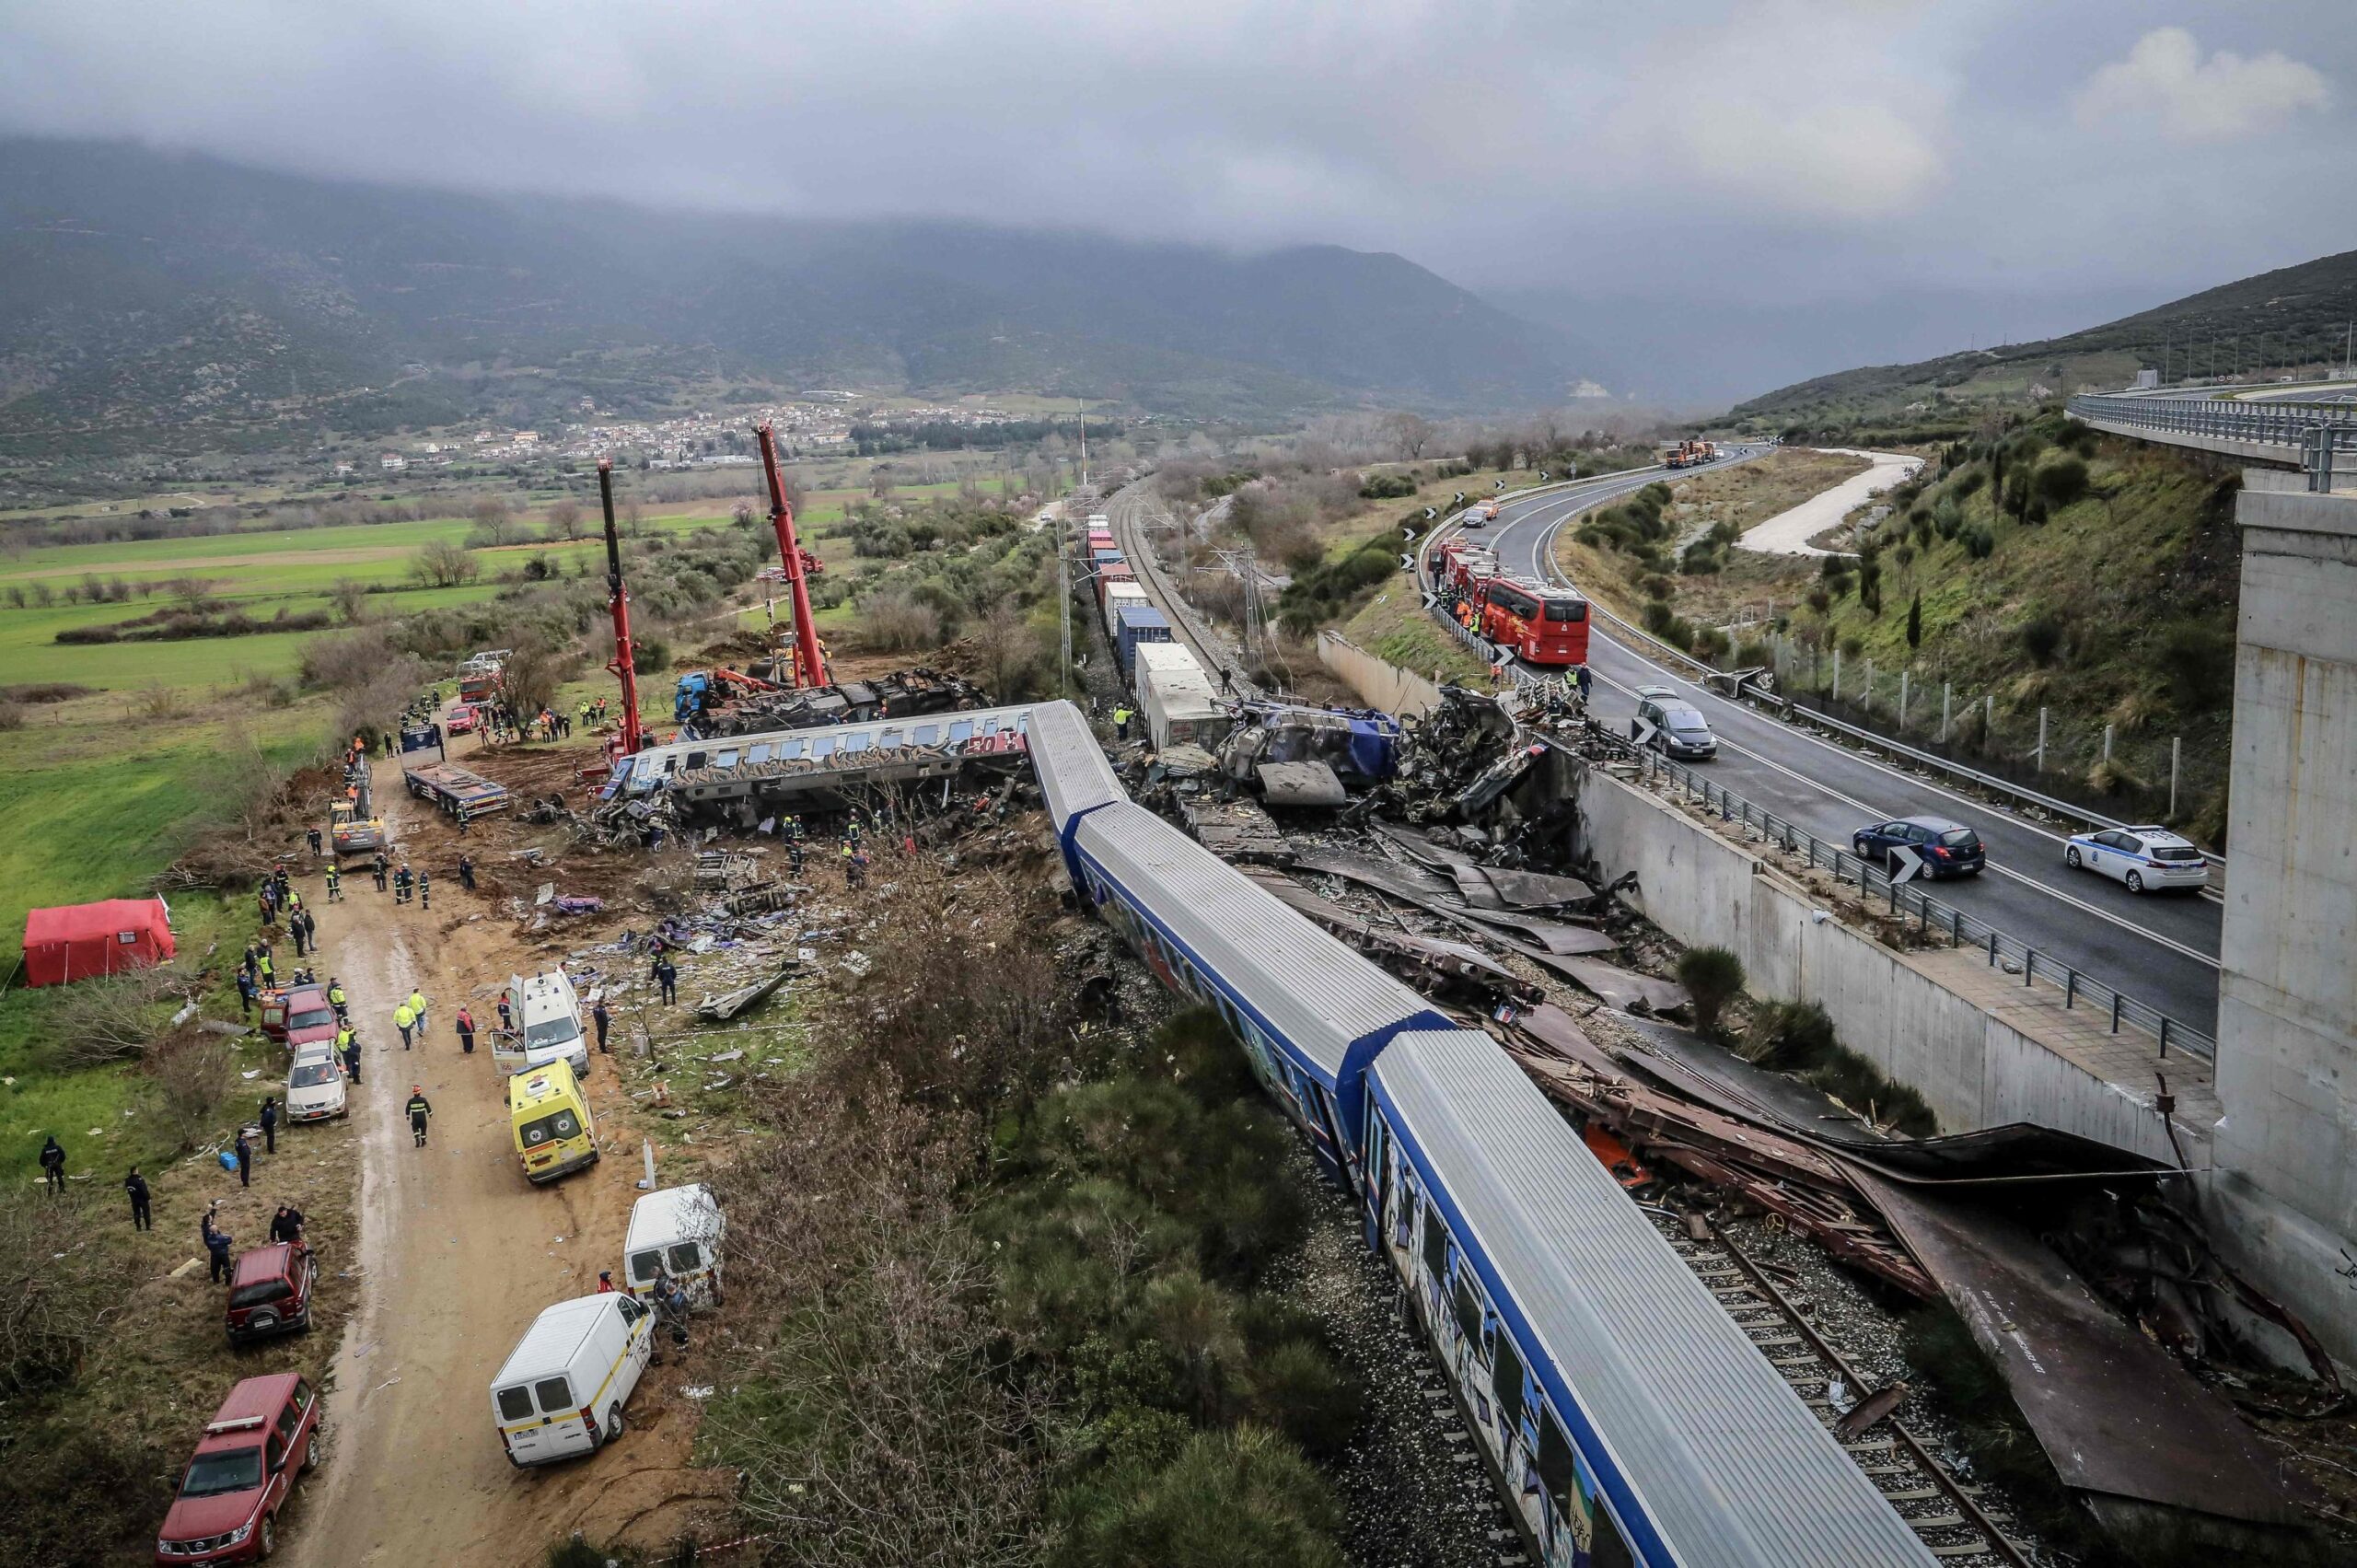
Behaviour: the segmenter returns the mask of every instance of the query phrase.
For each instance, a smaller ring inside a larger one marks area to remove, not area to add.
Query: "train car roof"
[[[1369,1079],[1428,1195],[1436,1198],[1501,1314],[1520,1315],[1516,1338],[1534,1352],[1531,1366],[1584,1449],[1606,1456],[1619,1475],[1598,1477],[1618,1515],[1650,1519],[1666,1549],[1645,1557],[1693,1568],[1933,1568],[1932,1554],[1517,1066],[1485,1035],[1461,1029],[1400,1033],[1374,1062]]]
[[[1152,901],[1153,923],[1204,967],[1221,975],[1278,1038],[1294,1045],[1297,1063],[1336,1090],[1353,1044],[1418,1021],[1438,1021],[1423,998],[1391,978],[1155,814],[1126,801],[1083,817],[1074,838],[1079,848],[1132,893]]]
[[[1031,711],[1028,746],[1050,819],[1060,834],[1074,815],[1129,799],[1085,718],[1075,705],[1066,700],[1041,703]]]

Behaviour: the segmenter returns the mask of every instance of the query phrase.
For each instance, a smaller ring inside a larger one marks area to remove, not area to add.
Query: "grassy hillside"
[[[2215,843],[2223,833],[2239,555],[2233,517],[2239,474],[2171,449],[2098,436],[2053,412],[1993,436],[1955,444],[1912,485],[1892,492],[1893,517],[1858,538],[1855,569],[1819,578],[1786,619],[1804,689],[1827,690],[1833,649],[1843,655],[1845,697],[1861,695],[1867,660],[1876,673],[1872,713],[1877,728],[1896,726],[1897,672],[1911,672],[1909,727],[1920,736],[1935,732],[1941,683],[1954,685],[1957,744],[2027,775],[2041,707],[2048,711],[2047,784],[2059,792],[2114,800],[2121,811],[2155,816],[2165,810],[2171,737],[2182,738],[2184,766],[2178,817]],[[2102,761],[2104,726],[2113,727],[2112,761]]]
[[[2342,362],[2348,322],[2357,312],[2357,250],[2227,284],[2118,320],[2055,339],[1965,352],[1913,364],[1864,367],[1799,382],[1737,405],[1728,418],[1748,431],[1795,430],[1808,435],[1849,429],[1968,429],[1992,409],[2027,412],[2050,396],[2076,391],[2084,385],[2115,388],[2126,385],[2140,369],[2165,370],[2170,380],[2240,370],[2251,384],[2294,373],[2307,379]]]

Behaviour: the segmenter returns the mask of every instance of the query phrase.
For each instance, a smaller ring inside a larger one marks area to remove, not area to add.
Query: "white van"
[[[667,1277],[684,1286],[693,1306],[716,1305],[723,1299],[720,1243],[725,1232],[725,1219],[706,1186],[693,1184],[649,1192],[634,1202],[626,1236],[624,1260],[626,1287],[633,1295],[651,1300],[659,1277]]]
[[[625,1424],[623,1411],[653,1353],[653,1311],[627,1294],[610,1292],[561,1302],[544,1309],[511,1353],[490,1386],[494,1419],[507,1457],[518,1469],[589,1452],[622,1434]]]
[[[570,1061],[576,1077],[586,1077],[591,1058],[584,1032],[584,1019],[579,998],[568,976],[561,970],[511,978],[508,991],[515,1025],[514,1033],[494,1037],[493,1058],[512,1074],[540,1067],[561,1058]]]

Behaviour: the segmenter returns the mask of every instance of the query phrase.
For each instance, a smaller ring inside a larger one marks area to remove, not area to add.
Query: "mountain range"
[[[1562,402],[1585,375],[1576,346],[1398,257],[1319,245],[1252,255],[1092,236],[920,222],[846,222],[661,211],[615,203],[496,198],[291,176],[125,144],[0,140],[0,456],[289,447],[319,432],[360,434],[491,417],[529,421],[587,398],[624,414],[740,391],[749,397],[817,387],[940,396],[1017,389],[1185,414],[1263,414],[1372,401],[1451,412]]]
[[[2033,342],[1975,349],[1906,364],[1872,366],[1800,381],[1736,405],[1729,417],[1737,422],[1827,431],[1869,423],[1893,425],[1953,424],[1989,405],[2025,404],[2086,386],[2120,389],[2147,368],[2169,380],[2239,376],[2244,381],[2313,377],[2319,370],[2344,365],[2357,338],[2357,252],[2351,250],[2238,280],[2080,331]]]

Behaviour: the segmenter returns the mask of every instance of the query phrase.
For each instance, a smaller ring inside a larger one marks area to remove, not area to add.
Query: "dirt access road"
[[[459,889],[453,830],[406,796],[396,762],[377,762],[376,791],[412,864],[431,873],[434,910],[397,904],[364,873],[345,877],[343,901],[322,915],[331,968],[345,986],[364,1048],[363,1081],[352,1093],[363,1161],[359,1222],[362,1295],[335,1360],[326,1404],[328,1458],[308,1485],[284,1551],[299,1568],[537,1563],[548,1544],[578,1528],[593,1539],[668,1540],[717,1487],[714,1475],[685,1470],[691,1416],[671,1391],[672,1366],[651,1370],[629,1408],[630,1430],[614,1448],[542,1471],[516,1471],[505,1459],[491,1414],[488,1383],[527,1326],[546,1305],[595,1290],[599,1269],[616,1270],[641,1159],[638,1137],[626,1128],[610,1060],[598,1062],[586,1085],[607,1156],[597,1166],[545,1190],[528,1185],[515,1162],[505,1114],[504,1076],[487,1055],[493,998],[517,962],[529,967],[504,912]],[[430,998],[430,1032],[417,1048],[404,1053],[390,1015],[413,984]],[[423,1086],[435,1109],[428,1147],[414,1148],[402,1109],[412,1082]],[[472,1057],[461,1055],[452,1023],[460,1002],[470,1002],[485,1039]],[[479,830],[469,842],[484,861],[491,833]]]

